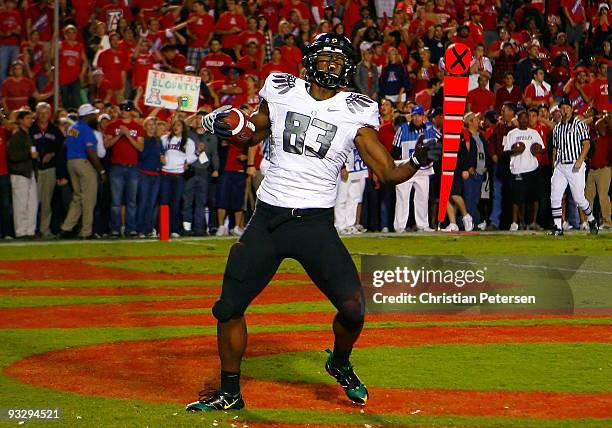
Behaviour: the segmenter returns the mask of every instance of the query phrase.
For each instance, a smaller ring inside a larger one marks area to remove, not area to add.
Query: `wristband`
[[[414,167],[414,168],[418,170],[421,166],[418,160],[415,156],[412,156],[409,160],[409,164]]]
[[[250,167],[254,167],[254,164],[247,164],[247,168]]]

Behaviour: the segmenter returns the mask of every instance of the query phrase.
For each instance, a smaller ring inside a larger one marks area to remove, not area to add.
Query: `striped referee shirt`
[[[562,163],[566,164],[573,163],[577,160],[580,155],[583,146],[582,141],[590,139],[589,131],[587,125],[579,119],[574,116],[566,123],[561,122],[556,125],[553,130],[553,135],[552,142],[553,148],[557,149],[557,160]]]

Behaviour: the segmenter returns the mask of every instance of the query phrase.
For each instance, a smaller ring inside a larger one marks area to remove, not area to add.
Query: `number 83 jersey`
[[[354,140],[358,130],[363,127],[371,127],[377,130],[379,125],[378,104],[366,96],[350,92],[340,92],[328,99],[320,101],[313,98],[308,91],[309,84],[303,80],[289,74],[274,73],[268,77],[258,95],[268,103],[271,128],[270,165],[257,194],[259,199],[271,205],[288,208],[327,208],[335,206],[337,178],[349,154],[354,148]]]

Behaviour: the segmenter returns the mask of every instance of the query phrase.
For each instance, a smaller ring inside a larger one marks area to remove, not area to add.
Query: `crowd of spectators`
[[[258,90],[270,72],[283,72],[301,76],[304,49],[316,34],[332,31],[350,37],[359,56],[351,89],[367,95],[379,103],[381,115],[380,139],[397,160],[404,156],[395,136],[421,129],[441,135],[445,49],[451,42],[462,42],[472,49],[465,126],[451,201],[447,210],[446,230],[550,229],[551,132],[560,119],[559,100],[568,98],[575,114],[590,127],[592,146],[585,192],[602,228],[611,228],[610,209],[611,152],[608,137],[612,124],[606,69],[612,60],[611,0],[601,2],[589,0],[402,0],[246,0],[59,0],[60,34],[53,31],[54,5],[50,0],[0,0],[0,100],[3,109],[0,130],[0,237],[41,237],[156,236],[157,204],[169,204],[172,236],[241,233],[255,200],[254,193],[265,172],[260,166],[266,150],[262,145],[243,152],[201,129],[200,116],[218,106],[230,104],[250,113],[259,103]],[[342,202],[352,213],[338,227],[341,232],[427,230],[436,226],[440,165],[418,174],[410,183],[397,189],[383,184],[363,168],[356,152],[339,178],[342,183],[358,182],[358,192],[343,193]],[[195,114],[146,106],[143,97],[149,69],[201,76],[199,111]],[[532,127],[542,138],[544,150],[537,154],[535,186],[518,199],[508,182],[512,174],[512,152],[505,148],[505,137],[513,128]],[[586,228],[584,218],[568,195],[564,207],[564,228]],[[59,99],[54,99],[54,56],[59,55]]]

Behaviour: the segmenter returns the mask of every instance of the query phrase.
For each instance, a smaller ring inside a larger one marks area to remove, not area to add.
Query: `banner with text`
[[[149,70],[147,80],[145,95],[145,105],[155,108],[162,108],[192,112],[196,112],[198,107],[199,94],[201,81],[200,77],[169,73],[155,70]]]

